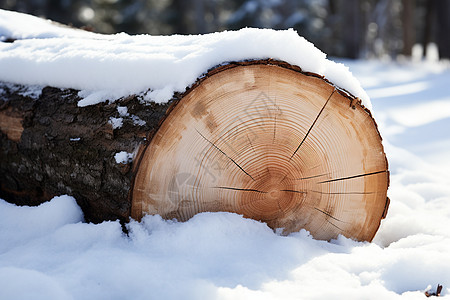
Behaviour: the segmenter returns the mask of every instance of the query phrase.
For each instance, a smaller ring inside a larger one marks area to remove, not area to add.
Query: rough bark
[[[140,146],[144,145],[148,135],[154,131],[170,103],[164,104],[142,104],[135,95],[111,104],[105,103],[84,107],[78,107],[77,103],[80,99],[76,90],[65,90],[49,87],[43,88],[40,98],[35,100],[12,91],[17,89],[3,86],[4,93],[0,97],[0,182],[0,197],[10,202],[22,205],[37,205],[50,199],[55,195],[68,194],[75,197],[85,214],[86,220],[96,222],[119,219],[127,221],[130,211],[129,191],[133,180],[133,171],[130,163],[120,164],[116,163],[114,156],[117,152],[124,151],[131,153],[138,151]],[[117,106],[126,106],[130,115],[135,115],[147,123],[143,126],[135,125],[131,117],[125,117],[122,128],[114,129],[109,121],[111,117],[119,118]]]

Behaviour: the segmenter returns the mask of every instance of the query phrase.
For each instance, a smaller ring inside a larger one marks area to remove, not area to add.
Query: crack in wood
[[[314,209],[320,212],[333,219],[340,222],[345,223],[345,222],[335,217],[329,213],[316,207],[314,207]]]
[[[225,189],[239,191],[241,191],[256,192],[261,193],[268,193],[266,192],[254,189],[247,189],[241,188],[227,187],[219,186],[217,187],[212,187],[214,188],[221,189]]]
[[[336,228],[343,232],[346,232],[344,230],[335,224],[330,221],[331,220],[325,219],[327,222]]]
[[[313,190],[311,191],[317,193],[321,194],[338,195],[346,195],[359,194],[363,195],[374,194],[377,192],[324,192]]]
[[[339,222],[345,223],[349,223],[347,222],[342,221],[328,213],[316,207],[313,208],[318,211],[335,220]],[[340,230],[344,232],[344,230],[335,224],[330,221],[331,220],[325,219],[328,223]]]
[[[304,194],[308,193],[304,191],[299,191],[287,189],[284,189],[279,191],[290,192]]]
[[[295,179],[295,178],[291,180],[306,180],[320,177],[330,174],[328,173],[323,173],[325,174],[321,174],[307,177],[299,178]]]
[[[382,171],[378,171],[369,173],[361,174],[345,177],[332,179],[319,182],[317,183],[319,184],[332,182],[337,181],[347,180],[361,177],[373,175],[384,173],[388,172],[388,170],[384,170]]]
[[[254,181],[256,180],[247,172],[235,161],[230,157],[222,150],[212,142],[209,140],[201,133],[196,129],[196,130],[200,136],[213,146],[216,149],[230,160],[243,172],[248,176]]]
[[[291,160],[294,155],[295,155],[307,138],[312,129],[315,125],[318,119],[324,110],[326,106],[336,90],[337,89],[333,89],[333,91],[330,95],[325,103],[321,109],[310,127],[305,136],[297,148],[291,156],[289,160]]]

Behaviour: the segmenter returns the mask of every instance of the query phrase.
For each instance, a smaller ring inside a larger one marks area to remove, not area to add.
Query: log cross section
[[[317,75],[304,73],[287,64],[272,62],[255,62],[232,64],[213,70],[184,94],[181,100],[172,107],[142,155],[133,185],[131,216],[139,220],[146,214],[159,214],[165,218],[184,221],[201,212],[227,211],[265,222],[273,229],[282,228],[284,235],[305,228],[316,238],[330,240],[341,234],[359,240],[372,240],[386,212],[389,177],[387,161],[376,124],[369,111],[354,97]]]

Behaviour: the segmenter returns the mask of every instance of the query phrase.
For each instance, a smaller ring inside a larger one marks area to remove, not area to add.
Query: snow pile
[[[74,198],[67,196],[54,197],[51,202],[45,203],[37,207],[19,207],[0,200],[0,217],[1,221],[0,232],[0,253],[2,254],[11,247],[21,246],[24,241],[38,239],[59,228],[67,224],[75,223],[83,221],[83,214],[81,210],[77,205]]]
[[[144,99],[159,102],[169,101],[174,92],[182,92],[210,68],[226,62],[250,59],[261,59],[272,58],[300,66],[303,70],[323,75],[339,87],[345,89],[361,99],[366,107],[371,107],[369,98],[358,82],[344,65],[327,60],[325,55],[293,30],[278,31],[269,29],[246,29],[202,35],[179,36],[155,36],[143,35],[131,36],[124,33],[113,35],[103,35],[55,26],[49,22],[38,18],[0,9],[0,40],[7,38],[19,39],[12,43],[0,43],[0,81],[31,85],[49,85],[62,88],[73,88],[81,90],[80,95],[83,99],[79,103],[80,107],[108,100],[113,100],[132,94],[140,94]]]

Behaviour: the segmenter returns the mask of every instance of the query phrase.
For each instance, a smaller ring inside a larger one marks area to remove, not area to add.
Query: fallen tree
[[[266,222],[272,228],[283,228],[285,234],[305,228],[317,238],[324,239],[336,238],[340,234],[359,240],[372,240],[390,203],[386,196],[389,180],[388,166],[375,121],[359,99],[319,75],[302,71],[299,67],[275,60],[255,60],[230,63],[213,68],[182,94],[176,94],[169,102],[160,104],[144,102],[135,94],[111,103],[104,103],[83,107],[76,106],[80,98],[77,90],[46,87],[35,101],[18,92],[18,87],[4,84],[0,102],[0,198],[21,205],[36,205],[62,194],[74,195],[85,214],[86,220],[95,222],[118,219],[126,222],[130,216],[139,220],[145,213],[158,214],[168,219],[187,220],[197,213],[208,211],[228,211]]]

